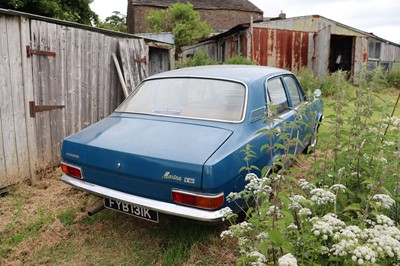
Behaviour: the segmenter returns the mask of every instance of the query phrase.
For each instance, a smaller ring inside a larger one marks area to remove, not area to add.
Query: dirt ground
[[[235,265],[236,256],[233,246],[222,243],[219,236],[222,230],[226,229],[226,225],[217,227],[207,227],[194,225],[168,218],[156,224],[108,210],[104,210],[92,217],[87,217],[87,212],[102,203],[100,199],[65,184],[60,180],[61,172],[58,168],[43,174],[42,180],[34,184],[26,181],[11,188],[6,196],[0,197],[0,265],[140,265],[207,265],[211,264],[228,265]],[[168,263],[166,257],[182,248],[190,249],[189,256],[181,259],[184,263]]]

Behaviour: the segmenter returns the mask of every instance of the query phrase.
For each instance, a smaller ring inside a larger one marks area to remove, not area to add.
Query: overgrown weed
[[[344,265],[378,264],[383,265],[393,265],[400,260],[399,198],[400,140],[400,120],[395,116],[391,117],[389,111],[394,107],[374,92],[380,91],[382,75],[372,75],[366,80],[366,72],[361,72],[357,78],[360,84],[351,87],[346,80],[346,73],[338,72],[330,75],[323,85],[324,94],[330,96],[330,107],[333,111],[332,115],[325,116],[324,127],[329,134],[320,140],[317,152],[313,153],[313,161],[309,172],[303,173],[303,178],[294,178],[294,169],[289,167],[285,162],[293,159],[288,152],[291,146],[290,138],[282,136],[283,145],[278,148],[285,150],[279,157],[279,170],[265,177],[255,175],[251,166],[247,165],[248,174],[245,179],[249,182],[244,191],[229,195],[228,201],[255,198],[255,204],[246,211],[247,220],[237,224],[232,213],[226,216],[232,223],[230,229],[221,234],[222,239],[231,238],[237,239],[240,256],[237,263],[241,265],[325,265],[329,264]],[[254,154],[249,146],[244,152],[246,161],[248,154]],[[278,151],[273,147],[266,147],[263,152]],[[295,124],[287,124],[288,128],[294,128]],[[269,134],[267,129],[264,133],[268,139]]]

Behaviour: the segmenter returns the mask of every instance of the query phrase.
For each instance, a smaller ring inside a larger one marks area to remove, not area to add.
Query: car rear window
[[[197,78],[164,78],[145,81],[118,107],[117,112],[123,112],[175,116],[189,118],[224,121],[231,122],[238,122],[242,120],[245,103],[246,88],[243,84],[231,81],[213,79]]]

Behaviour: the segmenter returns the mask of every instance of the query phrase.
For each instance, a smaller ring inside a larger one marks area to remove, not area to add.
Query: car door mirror
[[[320,89],[316,89],[313,94],[314,94],[315,99],[316,98],[318,98],[322,95],[322,91]]]

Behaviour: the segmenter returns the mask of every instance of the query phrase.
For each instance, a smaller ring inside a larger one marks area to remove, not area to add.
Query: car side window
[[[284,76],[283,78],[288,90],[292,105],[292,107],[297,107],[301,102],[301,97],[299,88],[297,83],[292,76]]]
[[[288,110],[289,110],[288,100],[285,91],[282,81],[278,76],[277,78],[273,78],[268,80],[267,83],[267,96],[269,101],[266,101],[271,105],[269,108],[273,115],[278,115]]]

